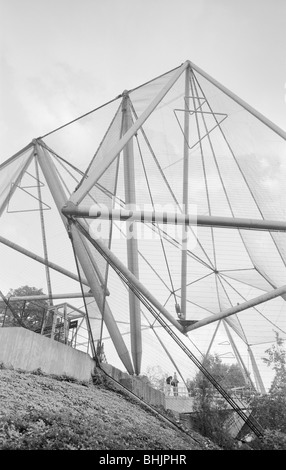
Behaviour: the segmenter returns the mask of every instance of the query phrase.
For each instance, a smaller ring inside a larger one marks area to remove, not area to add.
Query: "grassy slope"
[[[45,375],[5,369],[0,369],[0,449],[59,450],[139,450],[212,450],[218,448],[207,439],[193,432],[188,435],[176,428],[141,405],[127,394],[99,375],[95,383],[81,384]]]

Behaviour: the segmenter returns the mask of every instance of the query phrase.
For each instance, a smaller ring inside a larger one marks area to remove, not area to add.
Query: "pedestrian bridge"
[[[171,389],[165,388],[164,392],[165,396],[166,409],[176,412],[181,413],[188,413],[193,412],[193,408],[194,398],[190,396],[188,391],[185,386],[179,386],[176,388],[171,387]]]
[[[194,399],[193,397],[183,396],[165,396],[166,409],[179,413],[188,413],[193,412],[193,405]]]
[[[175,413],[180,415],[194,412],[194,397],[191,397],[186,387],[182,386],[177,388],[177,390],[172,387],[171,390],[166,389],[164,390],[165,396],[165,403],[166,409],[170,410]],[[226,420],[225,425],[229,433],[232,437],[236,437],[240,430],[244,426],[244,421],[234,410]],[[232,393],[232,397],[248,417],[251,413],[248,403],[250,397],[245,396],[245,393],[239,393]],[[230,405],[226,403],[223,397],[219,395],[214,395],[214,403],[219,408],[223,404],[225,405],[224,410],[228,410],[231,409]]]
[[[166,409],[177,409],[181,405],[183,408],[188,407],[188,412],[193,411],[194,398],[185,386],[177,386],[179,387],[164,388],[164,392],[166,403]],[[248,387],[238,387],[230,390],[229,393],[231,397],[242,409],[246,409],[249,407],[249,403],[254,396],[254,393],[249,391]],[[215,393],[213,396],[213,403],[216,408],[221,408],[228,409],[232,407],[229,404],[225,402],[225,400],[221,394]],[[184,412],[180,408],[178,411]]]

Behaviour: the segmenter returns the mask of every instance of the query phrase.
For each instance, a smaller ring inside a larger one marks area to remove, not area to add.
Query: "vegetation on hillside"
[[[1,368],[0,373],[0,450],[166,450],[206,450],[219,449],[211,441],[194,432],[184,432],[180,429],[155,413],[108,380],[100,375],[96,376],[93,383],[79,383],[70,380],[66,377],[61,378],[48,376],[41,373],[29,373]]]

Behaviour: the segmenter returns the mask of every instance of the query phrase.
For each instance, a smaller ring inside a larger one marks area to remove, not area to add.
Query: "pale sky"
[[[133,88],[178,66],[186,60],[190,60],[243,99],[282,128],[286,129],[286,54],[286,0],[16,0],[0,0],[1,69],[0,154],[1,163],[33,139],[78,116],[114,98],[124,90]]]

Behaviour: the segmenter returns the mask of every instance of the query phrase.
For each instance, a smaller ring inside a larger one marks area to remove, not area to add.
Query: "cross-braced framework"
[[[285,172],[285,132],[280,129],[189,61],[136,88],[124,92],[113,100],[36,139],[0,166],[1,257],[6,260],[6,278],[12,288],[25,284],[46,286],[49,312],[57,312],[58,323],[63,326],[64,342],[82,336],[74,345],[81,348],[87,347],[92,356],[103,344],[106,360],[131,374],[141,375],[151,366],[160,366],[165,374],[176,370],[182,384],[192,377],[208,355],[216,352],[225,361],[237,361],[244,375],[246,384],[264,393],[267,376],[261,357],[278,332],[283,339],[286,334],[286,281],[285,197],[282,191]],[[73,321],[73,328],[69,333],[67,319]],[[188,360],[198,356],[198,363]],[[9,298],[9,304],[13,309],[13,299]],[[21,265],[16,264],[21,253]]]

